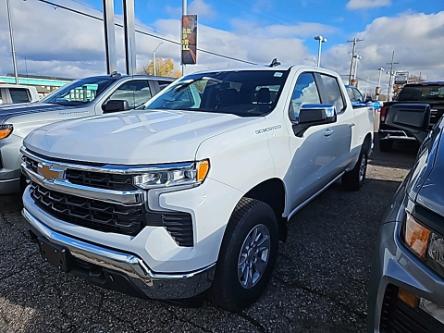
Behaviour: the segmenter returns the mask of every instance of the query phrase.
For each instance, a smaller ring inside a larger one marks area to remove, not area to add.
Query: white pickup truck
[[[238,310],[255,301],[267,285],[278,253],[278,242],[286,238],[286,222],[300,209],[335,181],[341,179],[345,187],[352,190],[359,189],[365,178],[367,159],[373,143],[373,112],[366,107],[353,109],[341,78],[334,72],[318,68],[292,67],[288,69],[270,68],[202,72],[186,76],[171,85],[146,104],[146,111],[140,110],[61,122],[34,130],[24,141],[22,168],[31,181],[23,196],[24,206],[23,213],[44,257],[62,270],[77,273],[101,285],[157,299],[178,299],[189,298],[207,291],[215,303],[228,310]]]

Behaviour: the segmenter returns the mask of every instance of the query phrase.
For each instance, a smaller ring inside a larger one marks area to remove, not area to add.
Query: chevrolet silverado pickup
[[[146,104],[145,109],[61,122],[34,130],[24,141],[22,169],[31,180],[23,195],[24,214],[33,238],[39,245],[43,257],[63,271],[78,274],[100,285],[155,299],[185,299],[204,294],[226,310],[238,310],[254,302],[261,294],[269,281],[277,255],[279,240],[285,240],[287,223],[297,212],[330,185],[340,179],[347,189],[358,190],[364,182],[368,157],[373,145],[373,112],[367,108],[353,108],[340,76],[330,70],[297,66],[283,69],[274,68],[209,71],[188,75],[172,84]]]
[[[391,125],[386,121],[391,110],[397,111],[413,111],[417,110],[426,113],[430,114],[429,125],[431,129],[440,119],[444,113],[444,81],[439,81],[435,82],[427,82],[406,84],[401,90],[394,102],[385,102],[380,112],[380,128],[378,133],[380,150],[386,152],[392,150],[394,142],[417,141],[414,135],[408,130],[402,130]]]
[[[24,137],[35,128],[62,120],[91,116],[131,109],[140,107],[164,87],[174,80],[170,78],[152,77],[139,75],[133,76],[125,76],[117,74],[106,76],[100,76],[85,78],[74,82],[58,90],[46,97],[41,102],[33,103],[24,103],[0,106],[0,194],[8,194],[18,192],[24,187],[25,181],[21,174],[20,169],[21,158],[20,151]]]

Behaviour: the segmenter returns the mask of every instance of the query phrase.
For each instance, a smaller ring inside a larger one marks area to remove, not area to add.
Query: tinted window
[[[261,70],[247,71],[228,71],[203,73],[188,75],[166,89],[164,93],[155,98],[147,104],[147,109],[166,109],[207,112],[235,114],[239,116],[259,116],[267,114],[274,109],[287,76],[287,71]]]
[[[27,89],[19,88],[9,88],[9,92],[13,103],[26,103],[30,101],[30,98],[29,93]]]
[[[163,81],[159,80],[158,82],[159,86],[159,89],[162,90],[168,86],[168,85],[172,83],[172,81]]]
[[[405,86],[401,91],[398,97],[398,101],[410,101],[433,100],[444,100],[444,85],[424,85],[422,86]]]
[[[149,86],[149,82],[146,80],[133,80],[135,81],[130,81],[123,84],[112,94],[108,100],[127,100],[128,104],[131,109],[139,107],[144,104],[152,97],[151,92]]]
[[[331,76],[320,74],[322,80],[323,90],[322,102],[325,104],[334,105],[336,108],[336,110],[339,114],[344,108],[344,103],[339,84],[336,78]]]
[[[313,74],[311,73],[302,73],[298,78],[294,89],[292,94],[290,108],[289,112],[290,114],[290,119],[297,122],[299,119],[299,115],[300,109],[303,104],[319,104],[321,103],[318,91]]]
[[[89,103],[94,100],[104,92],[110,85],[116,81],[116,78],[110,77],[93,77],[76,81],[59,89],[42,100],[43,102],[62,105],[76,105]]]
[[[363,102],[364,100],[363,96],[362,95],[358,89],[350,87],[347,87],[346,89],[351,101],[354,102]]]

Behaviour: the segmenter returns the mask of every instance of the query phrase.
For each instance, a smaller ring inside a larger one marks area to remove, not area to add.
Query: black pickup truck
[[[386,121],[391,110],[407,110],[426,113],[430,108],[429,126],[431,127],[438,122],[444,113],[444,80],[437,82],[426,82],[411,84],[407,84],[403,87],[395,101],[391,102],[386,102],[381,109],[380,114],[379,143],[381,151],[391,151],[394,141],[417,141],[414,135],[407,130],[402,130],[386,124]]]

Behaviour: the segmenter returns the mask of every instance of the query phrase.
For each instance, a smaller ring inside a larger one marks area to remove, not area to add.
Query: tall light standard
[[[156,62],[156,54],[158,50],[163,43],[163,40],[162,43],[161,41],[153,51],[153,75],[155,76],[157,75]]]
[[[355,54],[354,57],[354,76],[353,78],[354,84],[357,88],[358,76],[358,63],[362,58],[359,54]]]
[[[17,68],[16,55],[15,48],[13,31],[12,20],[10,10],[10,5],[9,0],[6,0],[6,7],[8,22],[10,39],[11,49],[12,58],[14,74],[15,79],[15,83],[18,84],[18,73]]]
[[[379,98],[381,87],[381,81],[382,73],[384,72],[384,68],[383,67],[379,67],[378,70],[379,71],[378,82],[375,93],[376,100],[379,100]]]
[[[318,49],[317,66],[318,67],[320,67],[321,56],[322,44],[323,43],[327,42],[327,38],[321,35],[318,35],[313,38],[319,42]]]

